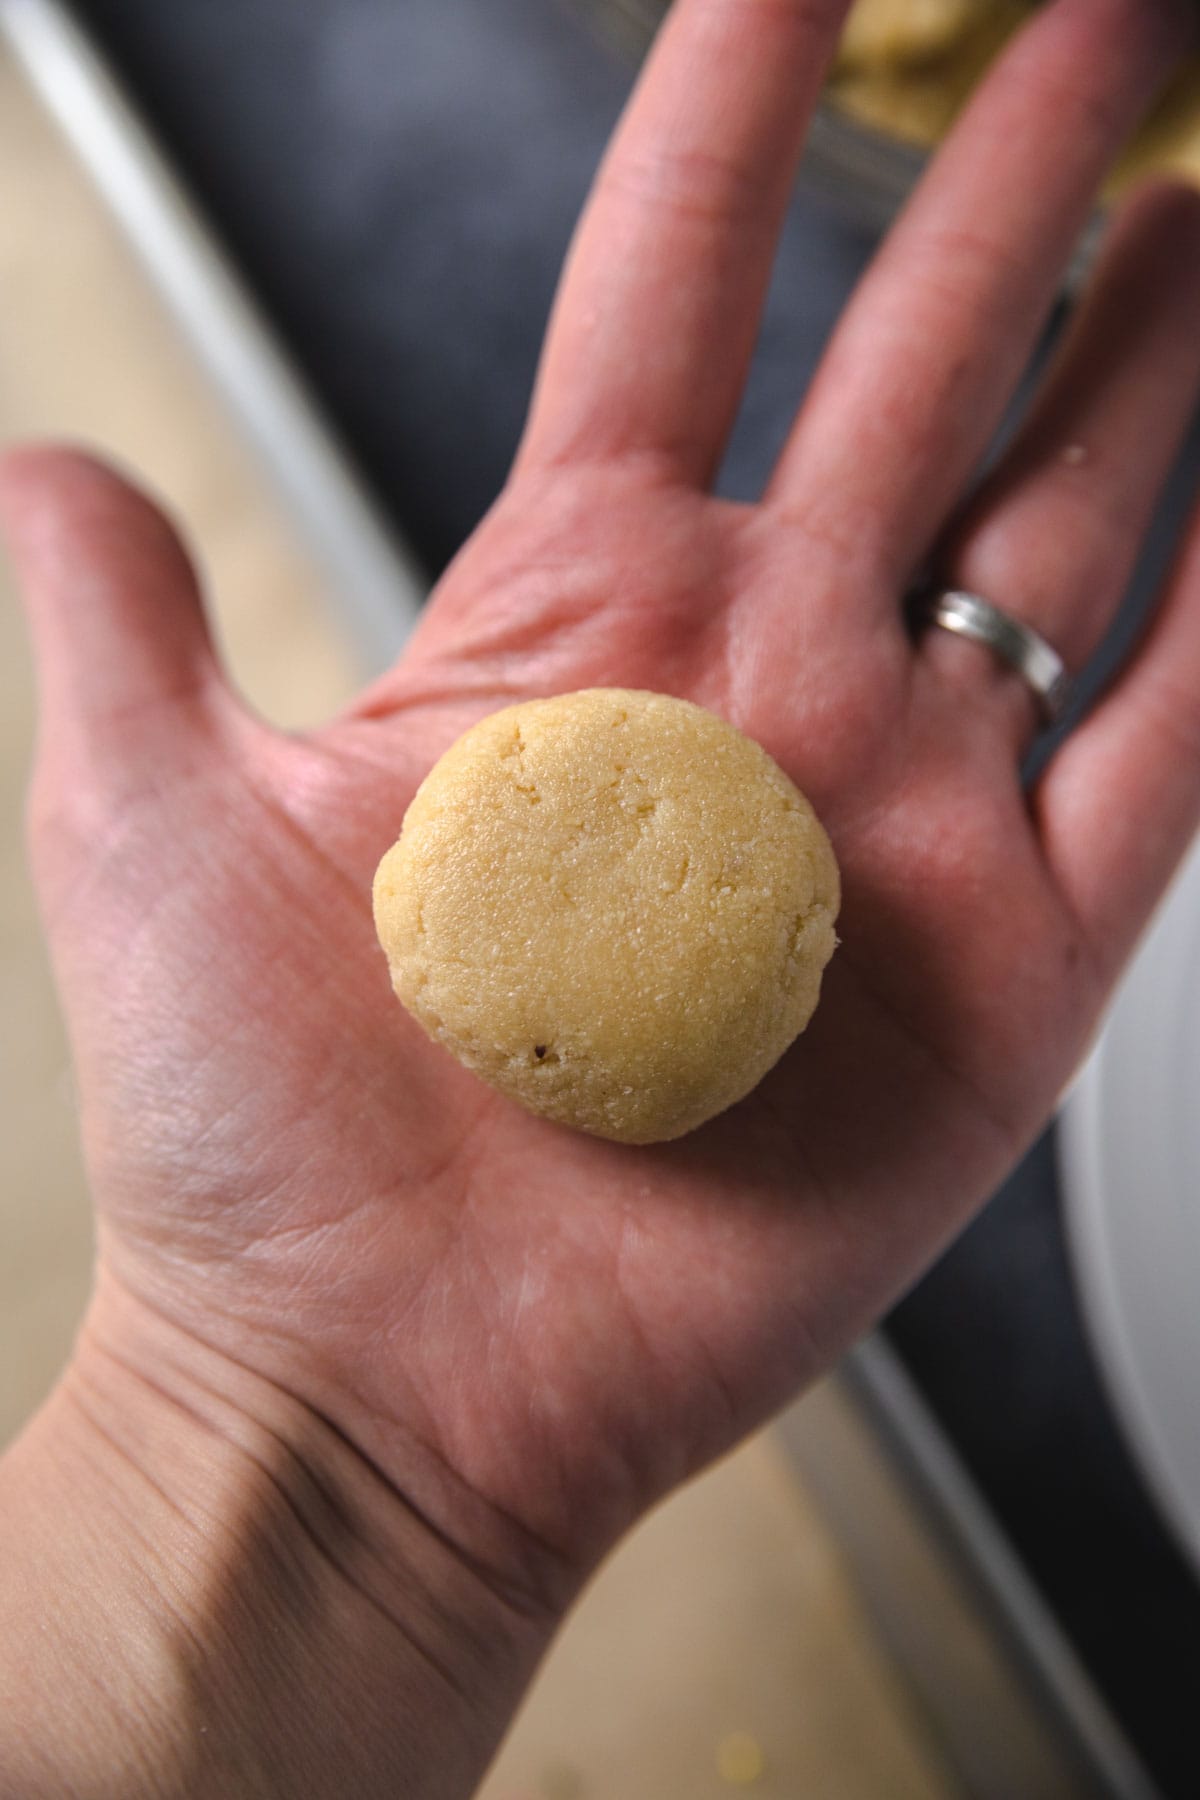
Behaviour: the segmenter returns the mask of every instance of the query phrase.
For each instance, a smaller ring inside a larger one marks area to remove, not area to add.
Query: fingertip
[[[1195,45],[1200,34],[1200,27],[1195,0],[1072,0],[1080,8],[1088,7],[1114,33],[1139,33],[1153,43],[1156,39],[1167,57],[1181,57]],[[1108,19],[1101,17],[1107,9]]]
[[[47,442],[13,445],[0,453],[0,530],[12,557],[26,604],[36,606],[41,593],[61,593],[68,584],[65,563],[132,578],[144,578],[199,603],[199,576],[179,529],[166,512],[163,503],[111,458],[76,444]]]
[[[133,484],[114,464],[88,448],[69,442],[21,442],[0,449],[0,514],[20,525],[29,506],[45,500],[81,498],[122,490],[131,491]]]
[[[1115,220],[1124,232],[1177,244],[1182,241],[1190,245],[1200,238],[1200,188],[1194,180],[1179,173],[1167,171],[1153,173],[1140,178],[1128,188],[1115,209]]]
[[[1173,320],[1175,340],[1183,347],[1195,342],[1195,307],[1200,294],[1200,189],[1182,177],[1161,174],[1145,178],[1125,193],[1115,207],[1083,300],[1102,305],[1109,319],[1105,334],[1126,338],[1149,329],[1153,321]],[[1180,363],[1180,379],[1184,379],[1186,355]]]
[[[177,536],[162,513],[162,502],[152,497],[132,473],[121,468],[114,459],[80,444],[47,441],[19,443],[0,450],[0,524],[8,536],[22,538],[35,532],[48,516],[60,516],[65,525],[81,524],[120,512],[128,518],[138,514],[140,525],[152,520],[154,529]]]
[[[0,457],[0,524],[31,633],[44,716],[56,733],[97,745],[122,718],[154,712],[169,722],[174,706],[186,696],[206,700],[225,691],[195,569],[181,536],[158,504],[111,462],[75,445],[31,444],[8,448]]]

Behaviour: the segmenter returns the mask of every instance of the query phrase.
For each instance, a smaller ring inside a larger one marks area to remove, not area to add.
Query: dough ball
[[[840,881],[830,844],[810,805],[764,751],[711,713],[672,697],[619,689],[598,689],[513,706],[482,720],[442,757],[413,798],[399,840],[380,862],[374,885],[375,921],[397,996],[430,1035],[477,1075],[531,1111],[592,1134],[633,1144],[668,1140],[695,1128],[749,1093],[804,1028],[817,1004],[822,973],[834,949]]]

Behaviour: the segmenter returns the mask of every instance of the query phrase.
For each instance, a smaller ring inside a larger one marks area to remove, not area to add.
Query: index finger
[[[778,238],[807,130],[850,0],[676,0],[604,162],[577,233],[553,315],[519,465],[645,453],[660,456],[673,473],[702,483],[718,462],[740,400]]]

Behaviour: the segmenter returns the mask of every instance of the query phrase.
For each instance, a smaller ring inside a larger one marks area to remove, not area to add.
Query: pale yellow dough
[[[752,1090],[809,1022],[834,945],[840,881],[831,846],[810,805],[762,749],[712,714],[685,701],[640,691],[599,689],[513,706],[483,720],[446,752],[413,798],[398,842],[381,860],[374,883],[375,921],[397,995],[426,1031],[468,1068],[529,1110],[602,1137],[639,1144],[679,1137],[725,1109]]]

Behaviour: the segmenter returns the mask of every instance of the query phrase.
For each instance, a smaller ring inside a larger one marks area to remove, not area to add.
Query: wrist
[[[291,1395],[161,1320],[101,1293],[56,1394],[0,1467],[0,1526],[10,1547],[0,1591],[0,1776],[0,1789],[33,1800],[76,1790],[104,1796],[290,1796],[405,1794],[419,1800],[468,1795],[480,1779],[558,1619],[552,1609],[505,1592],[387,1483],[336,1428]]]

